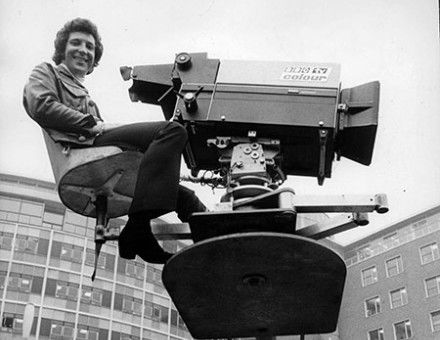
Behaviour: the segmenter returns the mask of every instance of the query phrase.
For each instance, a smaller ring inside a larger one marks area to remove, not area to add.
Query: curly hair
[[[87,19],[81,18],[77,18],[68,22],[58,31],[54,42],[55,50],[54,54],[52,58],[56,65],[60,64],[65,57],[65,52],[66,46],[70,33],[75,32],[80,32],[90,34],[94,37],[95,41],[95,52],[94,67],[98,66],[98,65],[103,53],[103,45],[99,34],[96,25]]]

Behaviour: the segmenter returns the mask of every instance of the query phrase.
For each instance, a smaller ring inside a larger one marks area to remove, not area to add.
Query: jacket
[[[91,135],[87,129],[92,128],[98,121],[102,121],[98,108],[95,103],[91,100],[87,89],[62,65],[55,67],[48,63],[42,63],[34,68],[24,88],[23,103],[25,109],[29,116],[39,124],[50,136],[54,141],[69,145],[88,146],[93,145],[95,137]]]

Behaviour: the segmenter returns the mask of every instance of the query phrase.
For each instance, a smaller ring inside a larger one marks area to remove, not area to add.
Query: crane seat
[[[43,129],[43,134],[61,201],[66,207],[79,214],[90,217],[97,217],[96,201],[98,197],[106,197],[105,216],[111,218],[126,215],[132,200],[138,170],[142,154],[136,151],[125,151],[115,146],[110,146],[79,148],[67,148],[56,142]]]
[[[102,245],[108,240],[117,240],[119,236],[119,229],[115,230],[107,225],[109,218],[119,217],[127,214],[133,197],[137,176],[137,172],[141,161],[142,153],[135,151],[125,151],[118,147],[114,146],[75,148],[66,147],[52,139],[43,128],[43,134],[61,201],[68,208],[81,215],[96,218],[95,235],[95,268],[91,278],[94,282],[97,267],[98,259]]]

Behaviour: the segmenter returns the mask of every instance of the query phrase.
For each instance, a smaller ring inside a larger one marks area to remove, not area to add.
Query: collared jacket
[[[97,107],[95,103],[91,100],[87,89],[62,65],[55,67],[48,63],[42,63],[34,68],[24,89],[23,104],[28,115],[39,124],[42,128],[46,130],[53,140],[65,144],[83,146],[93,145],[94,137],[87,131],[102,120]]]

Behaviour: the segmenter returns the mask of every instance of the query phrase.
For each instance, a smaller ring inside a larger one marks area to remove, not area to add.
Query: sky
[[[178,52],[207,52],[211,59],[316,62],[334,62],[340,64],[342,89],[377,80],[381,83],[379,124],[372,165],[366,166],[344,159],[333,164],[332,178],[326,179],[323,186],[318,186],[316,178],[290,177],[284,185],[294,188],[297,194],[366,194],[387,193],[390,211],[385,215],[370,214],[370,225],[337,235],[336,242],[347,244],[415,214],[440,204],[440,102],[439,13],[437,0],[313,0],[309,1],[289,0],[189,0],[183,1],[117,0],[14,0],[0,0],[0,172],[44,180],[53,181],[52,172],[40,129],[26,114],[22,105],[22,89],[33,67],[42,62],[51,60],[55,35],[65,22],[76,17],[84,17],[96,22],[104,43],[104,54],[100,64],[85,82],[106,121],[121,123],[163,120],[159,107],[131,102],[128,96],[129,82],[123,82],[119,72],[119,66],[170,63]],[[223,192],[189,184],[211,208]]]

